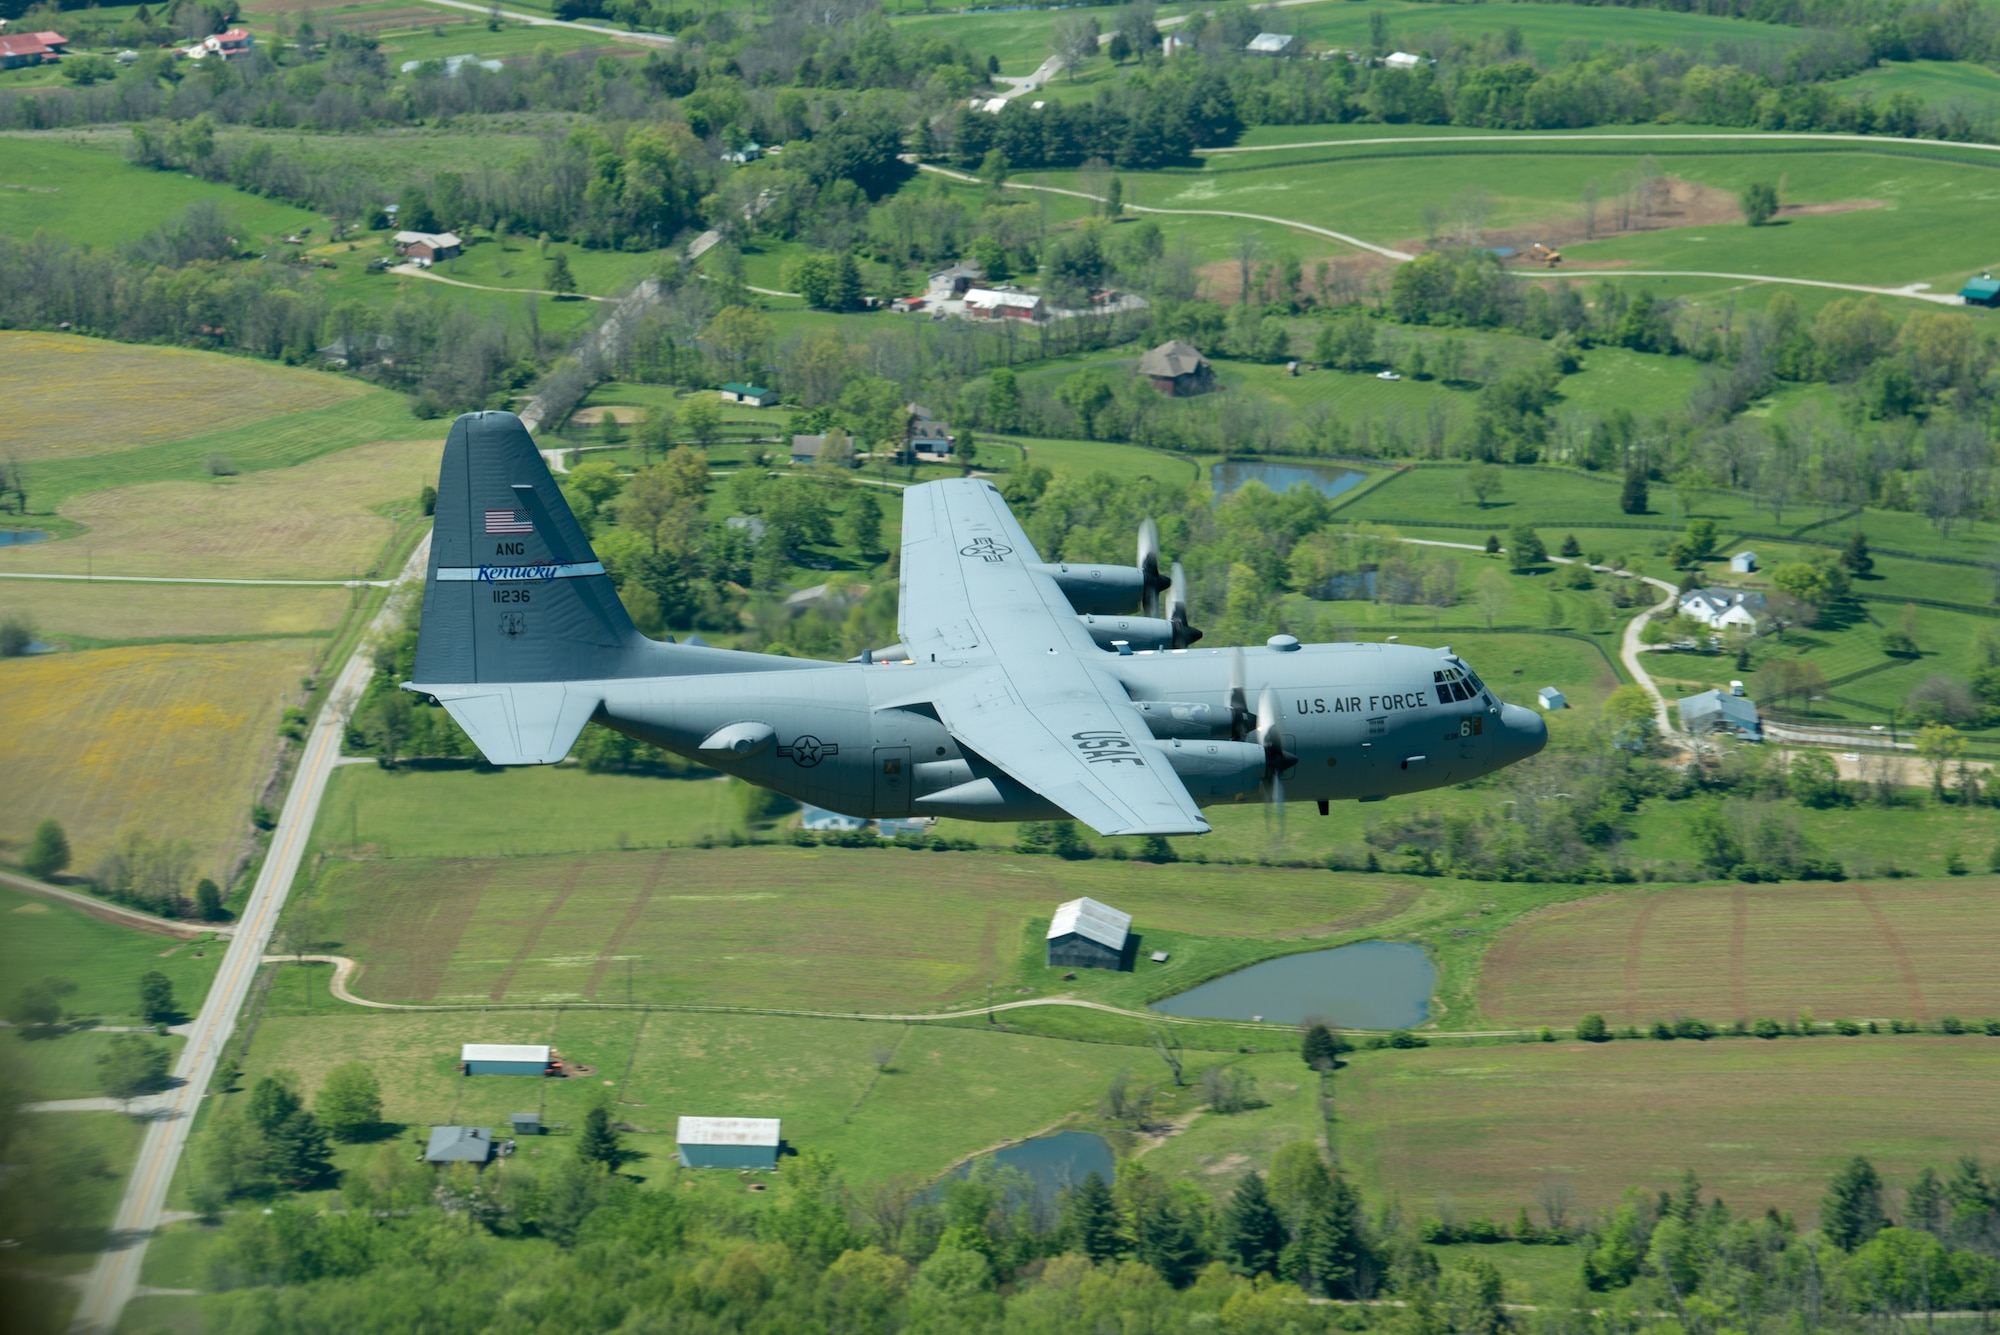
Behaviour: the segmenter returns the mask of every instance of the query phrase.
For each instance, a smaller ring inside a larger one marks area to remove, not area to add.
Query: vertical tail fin
[[[507,411],[464,414],[453,425],[443,455],[415,667],[417,683],[540,683],[602,679],[636,674],[653,645],[637,632],[520,418]]]

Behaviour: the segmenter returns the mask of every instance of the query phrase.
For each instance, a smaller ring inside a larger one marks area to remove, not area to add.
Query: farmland
[[[222,952],[215,943],[196,943],[140,932],[96,919],[70,908],[0,886],[0,914],[4,914],[6,950],[0,953],[0,995],[11,999],[23,987],[51,974],[77,982],[78,990],[63,999],[65,1009],[80,1016],[96,1016],[110,1023],[132,1023],[138,1019],[137,979],[145,972],[158,970],[170,978],[178,1003],[191,1013],[200,1003]],[[31,1078],[30,1082],[44,1098],[79,1097],[97,1092],[87,1060],[60,1093],[51,1091],[51,1083]],[[0,1040],[23,1051],[68,1048],[69,1039],[30,1041],[11,1031]]]
[[[1848,1155],[1865,1153],[1892,1182],[1906,1182],[1918,1168],[1991,1148],[1986,1111],[2000,1095],[2000,1073],[1989,1038],[1818,1039],[1807,1040],[1523,1045],[1463,1050],[1357,1054],[1337,1077],[1337,1139],[1342,1162],[1375,1192],[1399,1192],[1406,1208],[1508,1219],[1552,1182],[1568,1186],[1574,1209],[1608,1209],[1629,1185],[1667,1187],[1687,1168],[1739,1213],[1787,1208],[1809,1227],[1829,1171]]]
[[[79,648],[133,641],[326,635],[341,620],[356,595],[341,588],[271,588],[0,579],[0,616],[24,616],[44,640]]]
[[[0,453],[28,464],[44,460],[73,460],[206,435],[347,401],[367,392],[353,381],[181,349],[137,347],[61,334],[0,332],[0,391],[16,408],[0,426]]]
[[[1495,1021],[1565,1023],[1590,1010],[1617,1024],[1640,1024],[1687,1015],[1725,1022],[1764,1016],[1788,1018],[1808,1009],[1821,1017],[1891,1017],[1933,1021],[1944,1015],[1980,1016],[2000,1008],[2000,953],[1980,925],[2000,921],[2000,887],[1984,879],[1975,883],[1922,881],[1846,885],[1707,888],[1602,897],[1544,909],[1503,932],[1488,954],[1480,985],[1480,1008]]]
[[[128,242],[182,214],[191,205],[207,202],[221,206],[247,241],[273,242],[296,229],[319,221],[312,212],[177,174],[150,171],[130,163],[114,152],[75,148],[51,138],[9,136],[3,139],[6,183],[23,189],[0,190],[0,234],[26,239],[39,230],[96,246],[113,246]]]
[[[137,828],[155,840],[191,840],[195,872],[225,883],[255,795],[275,748],[278,717],[321,648],[318,641],[293,639],[205,645],[169,644],[0,660],[0,714],[9,720],[9,762],[0,772],[0,836],[18,850],[40,820],[56,817],[67,829],[79,871],[93,869],[122,829]]]
[[[178,577],[345,579],[380,573],[391,540],[420,520],[417,493],[435,477],[438,441],[418,440],[363,444],[281,470],[188,481],[162,481],[95,491],[64,504],[62,517],[88,528],[88,537],[13,547],[0,560],[7,569],[65,574],[108,573]]]
[[[1176,949],[1170,964],[1088,980],[1090,986],[1129,1005],[1172,992],[1256,957],[1299,947],[1276,943],[1345,934],[1403,909],[1410,892],[1397,878],[1343,876],[1323,871],[1185,865],[1163,866],[970,855],[768,848],[596,853],[586,856],[330,862],[287,919],[301,938],[328,942],[363,962],[353,988],[371,1000],[445,1003],[603,1001],[695,1002],[857,1010],[926,1011],[982,1001],[991,982],[1036,993],[1065,988],[1033,952],[1023,957],[1023,930],[1062,901],[1088,892],[1138,916],[1141,931],[1170,934]]]

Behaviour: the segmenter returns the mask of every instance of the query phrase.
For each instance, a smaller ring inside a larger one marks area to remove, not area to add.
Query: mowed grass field
[[[1606,896],[1541,910],[1502,933],[1488,954],[1479,989],[1480,1008],[1495,1022],[1570,1024],[1585,1012],[1598,1011],[1616,1025],[1689,1015],[1720,1023],[1766,1016],[1786,1020],[1809,1008],[1823,1021],[1839,1017],[1936,1019],[1948,1015],[1974,1018],[2000,1013],[2000,885],[1985,877],[1964,880],[1702,888]]]
[[[136,1022],[139,1015],[137,978],[154,969],[166,974],[173,984],[176,1000],[190,1015],[198,1007],[221,956],[221,943],[200,944],[147,933],[106,922],[59,903],[0,886],[0,995],[11,999],[22,987],[53,974],[77,982],[78,990],[63,1000],[65,1009],[77,1015],[98,1017],[110,1023]],[[3,1040],[35,1050],[63,1047],[67,1040],[25,1041],[14,1031]],[[72,1095],[44,1093],[42,1097],[68,1097]]]
[[[0,139],[0,182],[28,188],[0,190],[0,233],[25,239],[41,229],[74,243],[109,247],[130,241],[177,217],[196,202],[215,202],[225,211],[234,234],[248,243],[274,240],[320,220],[312,212],[190,177],[187,173],[154,171],[131,164],[121,154],[98,147],[79,147],[52,136],[8,135]]]
[[[220,637],[324,635],[339,623],[355,595],[342,588],[241,587],[0,579],[0,616],[24,616],[42,637],[94,642]]]
[[[287,911],[294,932],[363,962],[351,987],[369,1000],[466,1005],[579,1001],[705,1003],[907,1013],[978,1003],[999,983],[1002,998],[1102,984],[1127,1006],[1182,990],[1218,971],[1314,938],[1349,932],[1400,911],[1414,894],[1400,878],[1339,875],[1319,870],[1091,862],[970,854],[759,847],[597,853],[581,857],[476,858],[327,863],[312,891]],[[1024,953],[1024,933],[1062,902],[1088,893],[1136,915],[1135,930],[1175,945],[1170,963],[1071,984]]]
[[[932,1176],[974,1152],[1038,1133],[1093,1106],[1115,1074],[1147,1056],[1116,1044],[1058,1042],[985,1029],[772,1017],[546,1010],[479,1014],[268,1016],[259,1025],[241,1090],[272,1069],[290,1069],[313,1091],[334,1064],[363,1059],[378,1072],[385,1097],[384,1116],[419,1133],[434,1123],[506,1127],[508,1113],[533,1110],[573,1133],[594,1101],[609,1098],[614,1116],[642,1130],[627,1142],[649,1156],[627,1169],[655,1182],[673,1174],[674,1128],[680,1115],[777,1117],[791,1146],[833,1152],[852,1181],[863,1183],[907,1175]],[[462,1077],[455,1070],[462,1042],[552,1043],[567,1059],[595,1068],[587,1078]],[[541,1143],[521,1141],[525,1158],[569,1153],[572,1141],[557,1136]],[[877,1070],[877,1051],[894,1052],[886,1070]]]
[[[135,346],[64,334],[16,331],[0,333],[0,392],[11,408],[0,421],[0,455],[26,463],[49,459],[73,459],[208,434],[292,413],[327,407],[369,392],[360,382],[248,359],[167,347]]]
[[[1399,1195],[1406,1209],[1508,1219],[1524,1205],[1534,1214],[1537,1191],[1554,1182],[1568,1185],[1574,1206],[1586,1212],[1610,1208],[1627,1187],[1667,1188],[1688,1168],[1741,1215],[1774,1206],[1796,1212],[1801,1227],[1811,1227],[1830,1172],[1854,1154],[1864,1154],[1897,1187],[1924,1165],[1944,1166],[1963,1153],[1990,1157],[1995,1149],[1992,1110],[2000,1101],[2000,1040],[1982,1037],[1826,1038],[1772,1041],[1566,1043],[1355,1054],[1335,1077],[1340,1160],[1374,1193]]]
[[[122,828],[134,827],[154,838],[189,839],[195,848],[194,875],[226,879],[230,852],[246,826],[256,787],[272,757],[280,711],[320,647],[318,640],[286,639],[210,645],[170,644],[18,658],[0,662],[0,715],[8,726],[7,764],[0,766],[0,837],[16,857],[39,820],[52,817],[63,823],[74,850],[73,869],[86,873],[95,867]]]
[[[160,481],[90,492],[63,505],[62,517],[88,527],[88,533],[63,540],[0,549],[0,569],[69,574],[106,573],[176,577],[344,579],[370,574],[399,522],[383,511],[400,508],[403,522],[416,522],[420,487],[435,480],[441,445],[434,440],[402,440],[360,445],[279,470],[199,480]]]

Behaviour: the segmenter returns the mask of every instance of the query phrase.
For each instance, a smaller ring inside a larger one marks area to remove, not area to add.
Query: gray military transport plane
[[[1543,749],[1547,727],[1535,711],[1501,702],[1451,650],[1369,643],[1303,645],[1284,634],[1252,648],[1194,648],[1180,568],[1163,579],[1150,523],[1133,567],[1044,563],[992,483],[974,478],[930,482],[904,490],[899,644],[841,664],[655,641],[637,632],[519,418],[503,411],[460,416],[445,445],[413,682],[403,687],[445,707],[494,765],[558,763],[591,720],[805,802],[859,817],[937,816],[992,821],[1073,817],[1105,836],[1206,833],[1201,807],[1217,803],[1301,800],[1379,800],[1488,774]]]

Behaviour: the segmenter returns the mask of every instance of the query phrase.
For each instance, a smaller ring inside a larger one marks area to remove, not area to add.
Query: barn
[[[426,1162],[436,1164],[463,1162],[484,1165],[493,1157],[495,1146],[491,1130],[487,1128],[463,1126],[437,1126],[432,1128],[424,1157]]]
[[[544,1076],[552,1073],[551,1048],[545,1045],[522,1045],[467,1043],[462,1046],[460,1068],[463,1075],[515,1075]]]
[[[1198,350],[1186,342],[1176,339],[1162,344],[1146,352],[1137,363],[1136,373],[1148,378],[1156,390],[1170,397],[1183,397],[1210,392],[1216,387],[1212,366]]]
[[[693,1168],[775,1169],[780,1143],[780,1119],[682,1116],[678,1119],[677,1144],[681,1166]]]
[[[1059,905],[1047,933],[1047,962],[1050,967],[1120,969],[1126,967],[1126,955],[1130,934],[1131,916],[1085,896]]]

